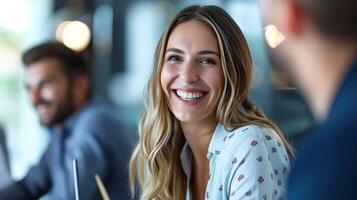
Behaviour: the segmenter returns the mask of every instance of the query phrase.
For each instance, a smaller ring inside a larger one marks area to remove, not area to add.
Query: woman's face
[[[224,79],[221,64],[217,39],[213,31],[205,23],[195,20],[191,20],[180,24],[174,29],[169,37],[166,49],[161,75],[161,86],[167,98],[170,110],[179,121],[188,123],[195,122],[211,122],[213,119],[216,123],[215,114],[220,97],[223,89]]]

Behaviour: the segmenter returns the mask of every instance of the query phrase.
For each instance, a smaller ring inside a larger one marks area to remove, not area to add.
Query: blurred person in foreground
[[[190,6],[180,11],[170,23],[157,46],[154,69],[149,82],[144,110],[139,126],[140,134],[140,141],[132,157],[131,178],[134,187],[134,173],[136,172],[142,190],[141,199],[162,199],[169,200],[212,199],[216,200],[233,199],[282,199],[285,195],[285,180],[290,163],[291,148],[280,131],[248,98],[250,83],[252,76],[252,61],[247,43],[239,27],[234,21],[222,8],[215,6]]]
[[[101,177],[108,191],[110,197],[114,199],[127,199],[129,194],[128,187],[127,165],[130,155],[131,148],[129,138],[124,128],[111,109],[99,97],[92,97],[90,89],[90,78],[88,66],[82,56],[60,43],[50,42],[32,48],[23,54],[23,61],[26,67],[25,80],[25,85],[29,98],[37,113],[41,124],[47,128],[51,134],[50,144],[38,164],[30,169],[27,175],[21,180],[0,191],[0,199],[5,200],[37,199],[46,194],[52,199],[60,200],[75,199],[74,192],[72,159],[76,158],[78,162],[80,198],[88,200],[101,199],[94,177],[96,173]]]
[[[280,66],[284,67],[302,91],[310,105],[316,119],[319,124],[314,133],[297,147],[297,156],[292,168],[290,178],[288,190],[288,196],[290,200],[356,199],[357,193],[357,158],[356,154],[357,150],[357,19],[357,0],[344,0],[340,1],[334,0],[260,0],[264,20],[266,24],[274,24],[277,28],[286,38],[279,46],[271,51],[272,57]]]

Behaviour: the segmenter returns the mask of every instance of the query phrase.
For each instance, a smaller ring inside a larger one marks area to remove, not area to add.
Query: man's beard
[[[54,114],[53,119],[46,125],[49,126],[53,126],[57,124],[63,123],[74,111],[74,107],[71,100],[67,99],[66,100],[66,101],[59,105],[58,108],[57,112]]]
[[[72,114],[74,113],[75,109],[73,103],[73,95],[71,91],[68,91],[68,94],[65,96],[68,98],[64,98],[63,101],[59,102],[51,120],[45,123],[44,122],[40,122],[43,126],[50,127],[52,127],[56,125],[61,124]],[[50,106],[54,106],[52,102],[44,101],[46,102],[42,102],[42,104],[46,104]]]

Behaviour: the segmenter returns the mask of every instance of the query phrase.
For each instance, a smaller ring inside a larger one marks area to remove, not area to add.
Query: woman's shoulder
[[[216,169],[220,169],[218,176],[223,177],[227,184],[228,185],[227,190],[231,194],[235,194],[235,198],[239,198],[239,194],[245,195],[247,190],[259,194],[268,193],[271,195],[275,191],[275,187],[283,184],[284,177],[287,175],[287,171],[290,165],[284,146],[279,137],[273,129],[262,126],[250,124],[245,126],[240,127],[231,131],[225,130],[226,136],[218,162]]]
[[[223,131],[225,131],[226,136],[227,137],[223,140],[232,139],[235,141],[247,140],[252,139],[261,139],[264,137],[273,137],[274,135],[274,131],[268,128],[261,126],[253,124],[249,124],[238,128],[228,130],[222,127]]]
[[[230,131],[223,129],[226,133],[223,141],[226,147],[232,149],[237,149],[236,150],[248,147],[256,147],[256,149],[265,148],[269,148],[269,149],[278,147],[283,146],[283,143],[279,137],[273,129],[253,124],[249,124]]]

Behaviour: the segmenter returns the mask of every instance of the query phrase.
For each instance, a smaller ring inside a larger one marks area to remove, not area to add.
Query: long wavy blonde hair
[[[169,25],[167,29],[163,34],[157,46],[155,54],[154,69],[147,85],[146,97],[144,101],[144,109],[139,124],[139,128],[140,140],[132,156],[130,164],[130,183],[133,195],[136,182],[134,181],[138,180],[141,190],[141,199],[147,199],[174,200],[184,199],[186,192],[186,177],[182,169],[179,155],[185,141],[179,122],[170,111],[160,82],[160,78],[164,56],[168,39],[175,27],[184,22],[191,20],[198,20],[209,26],[214,32],[218,40],[220,55],[224,77],[224,89],[217,108],[216,117],[218,122],[222,123],[227,130],[232,130],[248,124],[254,124],[267,127],[274,129],[283,142],[290,155],[292,155],[292,149],[276,125],[265,117],[263,113],[256,108],[248,99],[249,88],[252,77],[252,62],[247,43],[239,27],[229,15],[222,9],[216,6],[190,6],[179,12]]]

